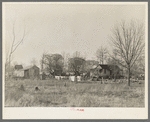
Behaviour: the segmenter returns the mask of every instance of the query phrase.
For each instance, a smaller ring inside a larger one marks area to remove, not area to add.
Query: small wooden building
[[[39,73],[40,69],[35,65],[33,66],[29,66],[25,68],[24,69],[24,78],[27,79],[32,79],[39,78],[40,77]]]

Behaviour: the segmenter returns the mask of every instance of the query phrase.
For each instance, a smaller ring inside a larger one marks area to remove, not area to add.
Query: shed
[[[32,79],[39,78],[39,73],[40,69],[35,65],[33,66],[29,66],[25,68],[24,69],[24,78],[27,79]]]

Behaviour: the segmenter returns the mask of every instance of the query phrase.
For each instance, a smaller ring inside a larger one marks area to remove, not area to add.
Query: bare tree
[[[8,65],[8,67],[11,67],[12,56],[13,54],[23,42],[25,39],[25,38],[27,35],[29,31],[27,33],[26,24],[25,26],[25,21],[24,19],[24,24],[23,31],[24,32],[20,33],[22,31],[19,31],[19,33],[16,33],[16,29],[15,31],[16,25],[16,21],[13,22],[12,29],[12,39],[11,37],[12,42],[8,56],[6,59],[6,65]],[[21,27],[20,28],[21,30]]]
[[[81,55],[79,51],[77,51],[73,53],[73,57],[80,57]]]
[[[52,63],[51,57],[52,56],[46,53],[43,53],[40,61],[41,65],[41,69],[43,70],[46,69],[51,75],[53,72],[52,68],[52,64],[51,61]]]
[[[45,69],[44,68],[44,56],[47,54],[43,53],[41,57],[40,63],[41,67],[41,70]]]
[[[111,65],[111,77],[115,79],[113,80],[116,81],[117,76],[118,78],[119,71],[118,67],[119,65],[117,61],[115,60],[117,57],[117,53],[116,55],[115,50],[113,51],[114,53],[113,52],[114,58],[110,57],[107,59],[107,63],[110,67]]]
[[[77,52],[77,51],[73,54],[73,58],[70,58],[69,61],[69,65],[68,63],[69,67],[69,70],[74,72],[76,77],[78,75],[83,71],[84,71],[85,61],[85,59],[84,58],[80,56],[80,52]]]
[[[59,70],[60,72],[59,73],[63,70],[63,66],[64,62],[63,64],[63,59],[62,55],[58,54],[43,54],[41,61],[41,63],[42,67],[46,69],[51,75],[55,76],[56,75]]]
[[[96,52],[96,55],[98,59],[100,64],[104,64],[105,59],[106,61],[107,55],[107,49],[101,46]]]
[[[68,61],[70,57],[70,54],[68,53],[62,52],[61,54],[64,60],[64,65],[63,70],[65,73],[68,69]]]
[[[122,23],[117,25],[113,30],[112,32],[113,34],[110,39],[111,39],[112,42],[115,49],[116,50],[114,50],[117,56],[116,58],[113,54],[111,55],[110,53],[110,56],[118,62],[121,66],[125,67],[128,71],[128,86],[130,86],[130,77],[131,69],[134,64],[137,60],[141,54],[143,50],[145,45],[144,40],[144,28],[143,24],[137,24],[134,22],[132,20],[130,24],[128,24],[122,21]]]

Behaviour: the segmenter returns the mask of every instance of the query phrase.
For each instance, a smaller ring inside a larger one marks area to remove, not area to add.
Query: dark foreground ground
[[[109,80],[107,84],[100,84],[102,83],[98,81],[88,82],[90,81],[79,82],[77,83],[66,80],[60,80],[60,81],[53,79],[49,80],[31,80],[5,81],[5,107],[145,107],[144,103],[145,99],[144,95],[145,91],[144,86],[144,81],[141,82],[141,84],[137,83],[131,83],[131,87],[127,86],[126,80],[122,82],[124,83],[114,83],[110,81]],[[39,88],[39,90],[35,90],[35,86]]]

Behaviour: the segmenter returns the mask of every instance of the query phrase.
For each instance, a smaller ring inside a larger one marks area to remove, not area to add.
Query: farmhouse
[[[93,65],[90,70],[90,75],[89,73],[90,77],[96,77],[100,75],[100,70],[103,68],[99,65]]]
[[[116,77],[120,77],[122,74],[121,70],[122,71],[117,65],[104,65],[98,64],[100,65],[95,65],[91,68],[90,73],[90,77],[101,77],[105,78]]]
[[[32,78],[30,79],[39,78],[39,73],[40,69],[35,65],[33,66],[29,66],[25,68],[24,69],[24,78],[27,79]]]

